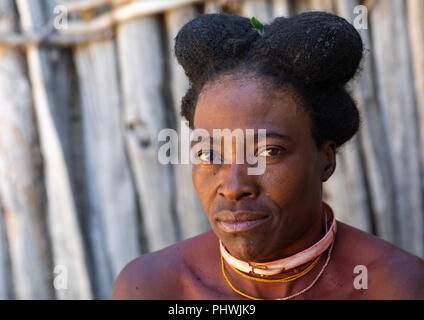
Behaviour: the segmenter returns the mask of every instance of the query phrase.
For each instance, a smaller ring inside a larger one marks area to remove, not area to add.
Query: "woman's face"
[[[247,168],[255,166],[247,163],[239,164],[235,162],[236,138],[232,138],[232,156],[231,163],[225,164],[202,163],[193,165],[193,183],[206,212],[213,230],[233,256],[246,261],[265,261],[279,258],[287,248],[303,236],[313,225],[321,211],[322,182],[328,179],[332,172],[325,169],[333,159],[334,154],[329,156],[327,144],[320,152],[317,148],[311,133],[311,120],[292,89],[270,91],[264,84],[266,80],[250,78],[239,79],[229,76],[222,76],[219,81],[207,86],[199,96],[194,119],[194,129],[205,128],[212,138],[214,129],[242,129],[246,135],[246,129],[266,129],[267,133],[276,133],[266,137],[266,145],[259,150],[255,147],[255,154],[266,159],[265,173],[258,175],[248,175]],[[210,147],[213,153],[199,153],[199,160],[212,159],[223,154],[224,144],[220,150],[211,142]]]

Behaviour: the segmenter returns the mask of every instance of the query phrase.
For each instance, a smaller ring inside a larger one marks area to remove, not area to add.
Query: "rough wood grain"
[[[54,70],[50,55],[59,53],[29,45],[26,51],[30,78],[41,147],[44,163],[48,208],[47,221],[52,244],[54,267],[60,264],[66,271],[66,275],[62,273],[62,276],[66,277],[66,286],[54,292],[59,299],[67,299],[71,298],[82,299],[91,298],[91,289],[86,266],[85,253],[78,218],[67,159],[67,140],[60,134],[66,131],[60,126],[64,124],[61,117],[60,99],[55,96],[55,85],[58,80],[56,75],[60,68]],[[19,0],[17,3],[22,29],[27,32],[36,32],[46,23],[45,18],[53,11],[42,12],[45,8],[42,3],[37,1]],[[53,273],[55,269],[47,271]]]
[[[113,29],[108,30],[107,41],[98,41],[99,33],[75,35],[56,33],[40,41],[57,0],[17,0],[22,29],[18,32],[11,0],[1,0],[0,5],[0,43],[0,76],[0,299],[110,298],[114,278],[123,265],[138,254],[159,249],[176,241],[202,232],[208,225],[201,203],[192,187],[190,167],[164,166],[159,163],[157,137],[160,129],[180,125],[179,108],[181,98],[187,88],[187,79],[172,53],[173,37],[182,25],[197,14],[191,6],[174,8],[176,2],[166,1],[175,10],[145,17],[118,26],[117,38],[112,39]],[[423,0],[382,0],[369,2],[369,30],[359,30],[366,48],[360,72],[350,86],[362,116],[361,130],[340,152],[335,173],[326,186],[324,199],[332,204],[339,219],[368,231],[423,257],[424,185],[424,42],[423,17],[424,5]],[[205,13],[226,10],[249,17],[254,16],[266,24],[276,17],[308,10],[336,11],[352,22],[355,7],[361,0],[287,0],[205,1]],[[116,24],[110,12],[102,11],[96,18],[79,21],[80,16],[74,15],[71,26],[109,27]],[[69,290],[53,290],[54,267],[59,264],[67,266]],[[74,79],[71,50],[53,47],[76,45],[73,55],[79,79]],[[119,10],[123,17],[133,19],[141,13],[130,10]],[[85,44],[71,42],[84,39],[96,40]],[[100,2],[122,3],[126,0]],[[23,43],[30,39],[28,49]]]
[[[358,29],[360,34],[365,48],[363,59],[361,63],[361,72],[357,75],[352,84],[352,91],[357,102],[360,112],[362,121],[359,133],[360,143],[359,145],[362,157],[368,189],[369,206],[371,210],[372,220],[374,224],[374,232],[382,238],[392,242],[396,242],[395,235],[394,214],[395,216],[395,203],[393,198],[394,188],[393,171],[391,159],[386,157],[389,152],[389,142],[385,132],[381,107],[377,102],[375,79],[369,31],[368,29]],[[344,0],[339,0],[337,3],[340,14],[346,18],[349,22],[354,23],[355,16],[354,7],[358,4],[356,1]]]
[[[193,4],[194,3],[201,2],[202,0],[145,0],[141,1],[128,1],[128,3],[123,5],[118,5],[120,1],[115,1],[116,6],[102,14],[96,16],[92,19],[86,21],[70,22],[67,27],[62,29],[61,31],[66,34],[87,34],[98,33],[114,27],[119,24],[138,18],[145,16],[150,16],[164,12],[164,11]]]
[[[17,49],[0,48],[0,299],[7,299],[13,297],[17,299],[48,299],[53,297],[50,281],[51,268],[47,242],[45,224],[44,206],[45,193],[42,174],[41,158],[31,96],[31,89],[26,76],[24,58]],[[12,32],[17,28],[17,18],[12,1],[0,1],[0,32]],[[11,287],[13,283],[13,292]]]
[[[359,140],[356,135],[352,140],[348,142],[342,147],[337,155],[336,161],[337,161],[336,169],[331,178],[323,184],[324,194],[323,199],[328,201],[333,208],[338,219],[344,222],[352,225],[365,231],[371,231],[372,228],[371,223],[366,192],[366,188],[361,160],[359,153]],[[311,10],[330,12],[334,12],[333,0],[326,0],[324,1],[310,0]]]
[[[371,214],[368,205],[367,192],[361,160],[359,153],[359,137],[355,136],[341,148],[337,156],[337,163],[336,170],[331,178],[323,184],[324,192],[323,200],[328,202],[332,207],[337,218],[341,221],[365,231],[372,232]]]
[[[148,251],[157,250],[173,243],[177,240],[177,235],[174,206],[173,174],[171,165],[162,165],[158,160],[159,141],[158,136],[160,130],[167,127],[166,117],[167,109],[163,96],[164,70],[163,58],[164,51],[161,40],[160,25],[156,15],[120,24],[117,30],[117,41],[122,88],[127,148],[139,196],[143,222],[148,241]]]
[[[209,225],[206,214],[199,198],[194,188],[192,180],[192,164],[180,164],[173,165],[174,169],[176,185],[177,215],[180,227],[182,238],[187,238],[205,231],[209,229]],[[169,60],[169,83],[172,95],[175,118],[179,137],[182,138],[181,129],[181,119],[180,112],[181,100],[188,88],[188,81],[183,69],[178,63],[174,53],[174,39],[177,33],[184,24],[197,16],[195,9],[191,7],[169,11],[165,12],[165,22],[167,31],[168,51],[167,56]],[[187,158],[190,152],[190,149],[184,150]]]
[[[400,236],[398,245],[420,256],[424,256],[424,230],[422,186],[419,149],[413,146],[419,146],[418,112],[414,94],[414,87],[407,29],[406,12],[406,3],[402,1],[377,1],[371,13],[371,19],[377,23],[372,24],[373,47],[378,93],[378,99],[383,111],[383,117],[387,135],[391,143],[389,153],[385,156],[392,159],[395,191],[393,195],[396,201],[396,217],[395,225],[399,227],[398,232]]]
[[[87,201],[90,229],[96,233],[92,235],[92,250],[98,276],[99,296],[110,295],[113,281],[124,266],[141,253],[138,231],[136,194],[132,180],[130,167],[126,156],[125,141],[123,133],[119,78],[116,61],[115,44],[111,41],[103,41],[77,47],[75,51],[75,60],[78,71],[82,101],[82,110],[84,137],[84,151],[88,197]]]

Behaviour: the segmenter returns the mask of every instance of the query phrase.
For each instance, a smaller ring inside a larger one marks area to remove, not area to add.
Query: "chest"
[[[356,288],[352,279],[335,274],[328,273],[323,275],[321,279],[311,288],[292,299],[304,300],[338,300],[336,299],[351,300],[366,299],[367,290],[360,289]],[[235,292],[221,274],[218,274],[207,278],[192,275],[184,277],[184,290],[180,291],[180,295],[179,299],[214,300],[250,300]],[[294,287],[287,295],[291,295],[301,291],[306,285]],[[278,285],[273,285],[273,291],[278,293]],[[245,289],[245,293],[251,293],[252,296],[260,297],[260,295],[255,295]],[[275,297],[282,296],[275,293]],[[241,291],[242,288],[235,288]]]

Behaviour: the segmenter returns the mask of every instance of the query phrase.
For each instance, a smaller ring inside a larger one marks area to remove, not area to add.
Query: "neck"
[[[325,219],[324,208],[322,203],[317,210],[316,214],[313,216],[317,217],[301,232],[301,236],[295,239],[288,245],[280,250],[275,252],[265,260],[259,262],[270,262],[278,260],[292,256],[310,247],[319,241],[325,234]]]
[[[333,241],[336,230],[336,224],[333,212],[327,203],[322,202],[324,210],[320,216],[310,228],[311,231],[306,232],[308,236],[300,241],[297,241],[297,246],[292,246],[291,250],[296,250],[288,256],[286,255],[281,259],[271,261],[261,262],[242,261],[230,255],[221,242],[220,243],[221,253],[226,262],[235,268],[243,272],[261,276],[270,276],[278,274],[305,264],[313,260],[325,251]],[[328,227],[328,231],[323,237],[323,230],[325,230],[325,213],[330,221]]]

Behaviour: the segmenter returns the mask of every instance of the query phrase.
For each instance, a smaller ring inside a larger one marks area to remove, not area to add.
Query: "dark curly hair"
[[[223,13],[202,15],[190,21],[183,26],[175,37],[175,55],[190,81],[190,87],[182,99],[181,115],[189,121],[190,128],[194,129],[193,119],[198,97],[205,84],[214,80],[225,73],[235,74],[239,71],[253,73],[271,80],[274,87],[289,85],[293,87],[301,97],[313,123],[312,134],[319,150],[327,139],[335,141],[337,149],[354,135],[359,128],[360,116],[355,103],[345,88],[346,83],[356,74],[363,52],[363,47],[361,37],[353,26],[341,17],[324,12],[306,12],[288,18],[278,17],[264,27],[264,34],[260,35],[247,18],[232,14]]]

